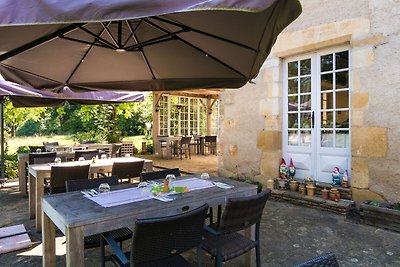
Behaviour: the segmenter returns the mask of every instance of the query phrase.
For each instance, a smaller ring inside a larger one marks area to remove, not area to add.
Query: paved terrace
[[[400,266],[400,233],[393,232],[360,224],[354,219],[324,211],[298,206],[283,202],[269,200],[264,211],[261,227],[261,255],[262,266],[269,267],[291,266],[323,253],[333,251],[337,256],[340,266],[394,266]],[[41,236],[34,231],[34,220],[28,220],[28,199],[19,195],[17,183],[7,183],[5,188],[0,189],[1,208],[0,213],[0,227],[18,224],[24,224],[29,232],[34,245],[29,249],[0,255],[0,266],[41,266],[42,254]],[[197,173],[206,171],[210,173],[216,172],[216,156],[196,156],[191,160],[187,159],[179,160],[164,160],[156,159],[154,165],[166,167],[174,167],[179,166],[183,171]],[[57,266],[65,266],[65,237],[59,233],[57,240]],[[85,250],[86,266],[100,266],[98,249]],[[231,267],[242,266],[244,261],[240,258],[229,262],[224,266]],[[204,267],[213,266],[213,262],[208,255],[204,255]],[[184,256],[194,260],[194,254],[191,252]],[[113,266],[111,263],[106,266]],[[128,241],[125,246],[129,246]]]

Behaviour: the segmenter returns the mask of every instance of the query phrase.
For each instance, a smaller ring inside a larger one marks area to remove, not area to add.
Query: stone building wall
[[[400,162],[400,99],[400,56],[398,51],[400,46],[400,2],[396,0],[359,0],[355,1],[339,0],[302,0],[303,11],[300,17],[287,28],[279,37],[270,55],[253,84],[248,84],[239,90],[226,90],[221,96],[220,145],[219,170],[221,175],[237,177],[253,177],[264,184],[268,178],[277,177],[279,160],[282,156],[282,60],[287,57],[341,45],[348,45],[350,49],[351,74],[350,79],[352,174],[352,188],[368,189],[392,201],[400,201],[400,170],[397,166]]]

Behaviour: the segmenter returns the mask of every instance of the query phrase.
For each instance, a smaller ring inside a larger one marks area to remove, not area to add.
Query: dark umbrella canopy
[[[7,12],[3,7],[0,11],[0,30],[0,72],[5,79],[32,87],[51,89],[57,91],[66,86],[74,90],[167,90],[193,88],[238,88],[255,78],[280,32],[300,15],[301,7],[298,0],[228,1],[137,1],[118,0],[114,1],[95,1],[97,4],[88,5],[88,1],[49,1],[42,1],[44,5],[24,5]],[[5,3],[19,3],[24,1],[10,1]]]

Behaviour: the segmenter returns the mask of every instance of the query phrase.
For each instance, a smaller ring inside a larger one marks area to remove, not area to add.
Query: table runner
[[[153,193],[150,192],[151,186],[144,188],[132,188],[117,190],[99,194],[93,197],[83,196],[104,207],[110,207],[151,199],[153,198]],[[198,190],[213,187],[212,181],[195,178],[188,178],[186,179],[178,180],[174,181],[174,186],[185,186],[189,188],[189,191]]]

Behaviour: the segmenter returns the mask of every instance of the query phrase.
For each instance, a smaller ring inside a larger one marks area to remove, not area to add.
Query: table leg
[[[42,250],[43,255],[42,259],[43,263],[43,266],[47,267],[50,266],[56,266],[56,261],[55,240],[55,225],[47,215],[47,214],[43,213],[42,216],[43,222],[42,220],[43,227],[42,232],[43,252]]]
[[[205,143],[205,139],[206,138],[202,137],[200,139],[200,153],[201,155],[205,155],[204,145]]]
[[[66,266],[71,267],[80,266],[84,266],[84,241],[83,228],[81,227],[76,227],[72,228],[67,228],[66,231]]]
[[[44,176],[45,175],[37,173],[36,186],[36,229],[38,233],[41,232],[42,228],[41,222],[42,224],[42,217],[41,219],[42,213],[42,198],[44,191]]]
[[[31,219],[35,218],[36,210],[36,180],[30,173],[29,175],[29,215],[30,219]]]
[[[20,159],[18,160],[18,164],[19,190],[20,190],[22,195],[26,195],[27,193],[27,179],[25,165],[26,162],[24,160]]]

